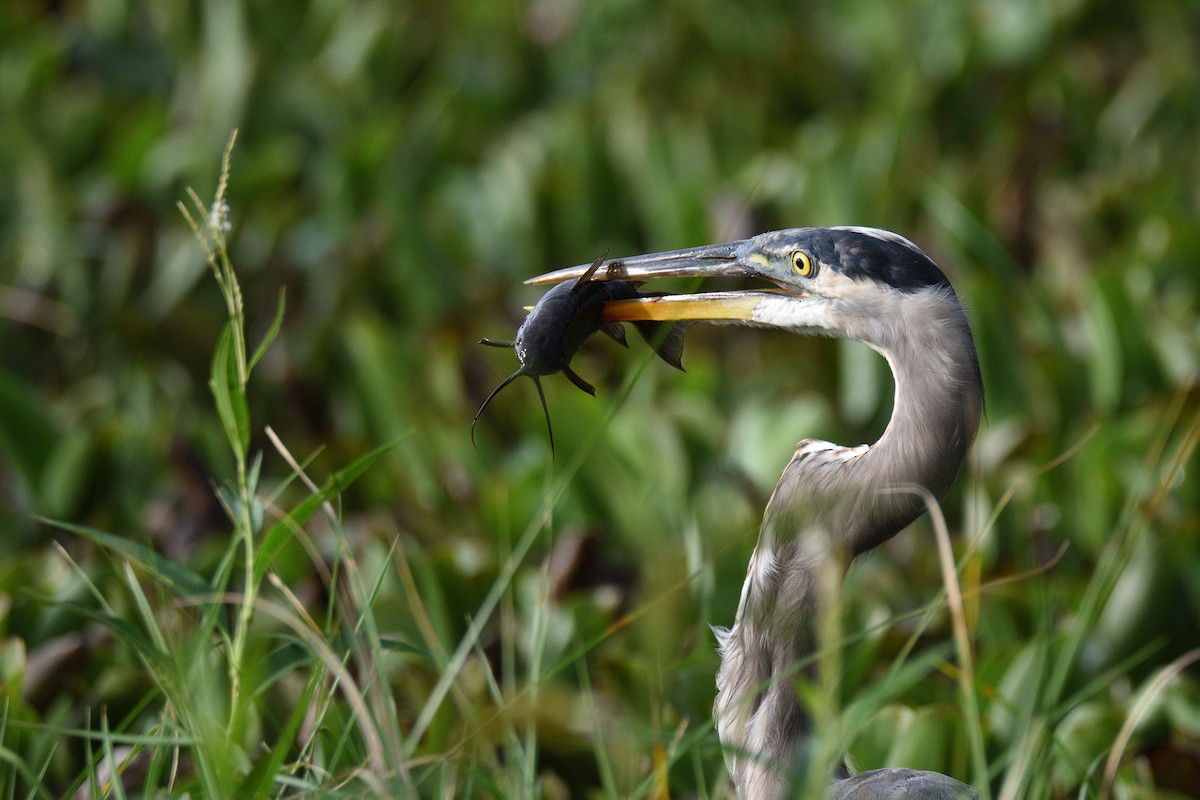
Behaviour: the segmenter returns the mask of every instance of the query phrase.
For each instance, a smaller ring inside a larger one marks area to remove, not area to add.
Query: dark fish
[[[600,331],[628,348],[622,323],[603,321],[603,307],[606,302],[656,295],[639,293],[633,283],[618,280],[596,281],[590,280],[605,259],[601,255],[577,281],[557,285],[544,294],[529,313],[512,341],[481,339],[481,344],[497,347],[513,347],[522,366],[507,378],[489,394],[474,417],[471,428],[471,440],[478,419],[497,393],[523,374],[529,376],[536,385],[547,423],[552,454],[554,450],[553,434],[548,409],[539,377],[561,371],[578,388],[594,397],[596,389],[571,369],[570,362],[576,352],[592,334]],[[686,323],[631,322],[664,361],[682,371],[681,361]],[[620,262],[613,262],[608,269],[619,266]]]

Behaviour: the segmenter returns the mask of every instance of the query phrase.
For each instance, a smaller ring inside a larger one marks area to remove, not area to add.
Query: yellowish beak
[[[672,321],[682,320],[705,321],[746,321],[751,319],[754,311],[767,292],[724,292],[704,294],[669,295],[608,302],[603,309],[603,319],[613,321]]]

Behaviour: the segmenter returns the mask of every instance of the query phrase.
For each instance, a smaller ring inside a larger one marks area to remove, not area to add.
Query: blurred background
[[[521,380],[496,398],[469,443],[468,426],[483,397],[518,365],[512,353],[477,346],[479,337],[509,338],[539,292],[521,281],[550,268],[806,225],[861,224],[901,231],[941,263],[970,310],[987,389],[987,414],[973,458],[945,506],[960,549],[979,542],[965,570],[972,624],[994,790],[1018,767],[1038,776],[1022,796],[1092,796],[1102,761],[1136,700],[1171,661],[1200,644],[1200,484],[1195,479],[1200,360],[1200,4],[1071,0],[772,2],[577,0],[406,2],[9,2],[0,7],[0,680],[5,697],[1,771],[24,764],[4,786],[70,791],[99,757],[68,732],[95,726],[99,708],[136,734],[162,704],[129,644],[82,611],[96,607],[64,553],[98,586],[120,594],[120,559],[40,518],[80,524],[139,542],[205,576],[227,550],[231,527],[213,491],[235,471],[207,386],[226,307],[177,204],[190,186],[208,203],[231,130],[239,129],[228,189],[230,256],[242,282],[251,347],[266,333],[285,288],[283,330],[247,387],[255,451],[263,451],[263,491],[284,506],[306,495],[263,431],[269,425],[318,481],[382,443],[396,445],[339,498],[346,542],[368,579],[379,629],[405,643],[387,665],[401,728],[408,730],[441,671],[435,651],[457,647],[490,587],[505,588],[500,613],[485,620],[462,692],[521,729],[534,765],[507,784],[506,738],[446,707],[414,751],[441,765],[440,777],[417,781],[423,795],[720,796],[724,771],[708,718],[717,660],[708,624],[730,624],[764,501],[800,437],[869,443],[887,424],[893,390],[885,362],[863,346],[760,331],[697,327],[689,333],[682,374],[598,336],[573,364],[599,391],[591,399],[555,375],[544,381],[558,449],[552,461],[534,387]],[[849,576],[849,631],[894,620],[851,647],[843,692],[850,699],[892,662],[941,586],[929,525],[923,521]],[[951,669],[937,669],[884,706],[854,739],[856,762],[967,770]],[[1124,796],[1200,796],[1200,689],[1195,668],[1169,680],[1129,744]],[[298,545],[272,565],[305,602],[320,610],[331,590]],[[934,612],[916,651],[949,641],[947,620]],[[524,530],[543,526],[511,577],[503,569]],[[509,705],[488,697],[486,674],[509,688],[536,686]],[[314,552],[330,553],[334,537],[314,523]],[[477,779],[444,782],[448,763]]]

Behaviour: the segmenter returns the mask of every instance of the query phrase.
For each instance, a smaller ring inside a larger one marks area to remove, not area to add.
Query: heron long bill
[[[746,239],[725,243],[610,260],[596,273],[595,280],[647,281],[657,278],[680,278],[755,277],[775,282],[791,294],[801,295],[794,286],[787,285],[771,274],[766,258],[758,251],[753,240]],[[778,291],[750,290],[656,296],[610,302],[604,307],[604,319],[612,321],[672,321],[753,322],[755,311],[765,298],[778,295]],[[558,283],[576,279],[591,266],[582,265],[546,273],[527,280],[527,284],[536,285]]]

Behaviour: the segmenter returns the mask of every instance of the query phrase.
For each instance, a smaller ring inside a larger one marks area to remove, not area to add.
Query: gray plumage
[[[978,800],[978,796],[971,787],[937,773],[899,768],[868,771],[834,782],[830,794],[830,800],[911,800],[916,797],[925,800]]]

